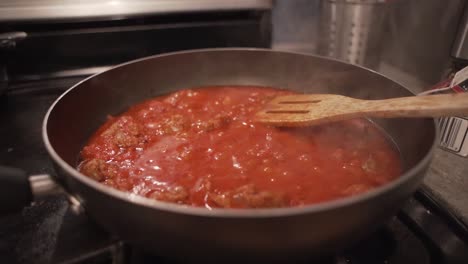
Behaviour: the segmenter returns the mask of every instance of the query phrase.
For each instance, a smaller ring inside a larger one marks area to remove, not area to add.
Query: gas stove
[[[152,255],[109,234],[87,218],[86,214],[75,210],[70,206],[66,196],[62,194],[51,194],[40,199],[19,213],[0,218],[0,263],[110,263],[116,264],[133,263],[176,263],[171,260]],[[430,187],[424,185],[389,222],[370,237],[345,251],[320,261],[319,263],[352,263],[356,264],[367,263],[468,263],[468,229],[465,223],[447,207],[434,198]],[[0,143],[0,159],[5,165],[23,168],[31,174],[54,174],[54,170],[43,146],[40,135],[41,122],[50,104],[64,91],[74,83],[78,82],[81,78],[66,78],[60,79],[24,83],[12,86],[0,99],[0,119],[9,126],[1,126],[0,131],[3,139]]]

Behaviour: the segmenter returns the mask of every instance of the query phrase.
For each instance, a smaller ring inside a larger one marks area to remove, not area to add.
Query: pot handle
[[[20,169],[2,166],[0,166],[0,215],[3,215],[20,211],[24,207],[28,205],[32,202],[33,197],[30,183],[29,178],[26,172]]]
[[[25,207],[30,205],[34,200],[61,193],[67,194],[66,195],[74,212],[79,213],[84,211],[78,198],[66,192],[50,175],[44,174],[28,176],[26,172],[20,169],[10,167],[0,166],[0,216],[19,212]]]

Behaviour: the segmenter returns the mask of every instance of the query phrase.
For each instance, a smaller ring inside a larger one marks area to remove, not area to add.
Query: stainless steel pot
[[[400,150],[404,165],[404,173],[397,180],[362,195],[314,205],[292,208],[262,209],[216,209],[212,210],[156,201],[122,192],[103,185],[81,174],[75,169],[81,147],[109,114],[117,114],[131,105],[148,98],[184,88],[211,85],[253,85],[279,87],[308,93],[333,93],[368,99],[378,99],[411,95],[408,90],[383,76],[369,70],[337,61],[303,54],[255,49],[208,49],[159,55],[127,63],[87,79],[69,89],[50,108],[43,122],[43,139],[58,172],[57,180],[68,192],[80,202],[90,216],[106,229],[124,239],[161,255],[192,260],[228,260],[237,261],[239,257],[250,260],[287,261],[330,254],[354,243],[379,227],[396,212],[401,205],[418,187],[430,162],[436,138],[436,127],[433,119],[397,119],[375,120],[393,139]]]

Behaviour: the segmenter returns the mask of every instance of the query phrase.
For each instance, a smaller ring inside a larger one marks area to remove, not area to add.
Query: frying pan
[[[364,99],[379,99],[412,95],[409,91],[397,83],[379,74],[363,68],[338,61],[310,55],[261,49],[210,49],[178,52],[154,56],[126,63],[82,81],[64,93],[53,103],[45,117],[43,125],[43,140],[57,171],[56,181],[72,196],[81,203],[87,214],[104,228],[124,239],[159,255],[186,260],[241,260],[288,261],[331,254],[355,243],[378,228],[395,214],[404,201],[417,189],[430,163],[437,135],[434,119],[378,119],[372,120],[393,139],[401,154],[404,172],[400,177],[392,182],[363,194],[347,198],[300,207],[268,209],[207,209],[156,201],[116,190],[88,178],[75,169],[80,150],[90,136],[106,119],[107,115],[120,113],[133,104],[149,98],[185,88],[216,85],[250,85],[286,88],[300,92],[341,94]],[[30,191],[25,186],[23,192]],[[25,193],[24,200],[29,198]]]

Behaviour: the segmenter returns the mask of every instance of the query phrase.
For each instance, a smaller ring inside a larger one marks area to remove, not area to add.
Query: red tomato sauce
[[[378,128],[366,119],[357,119],[306,128],[279,128],[266,126],[254,121],[252,116],[275,96],[292,92],[270,88],[239,86],[224,86],[182,90],[163,97],[157,97],[133,106],[125,113],[108,119],[91,138],[81,153],[81,161],[78,168],[82,173],[104,184],[120,190],[163,201],[209,208],[264,208],[297,206],[322,202],[365,192],[397,178],[401,172],[400,156],[395,147]]]

